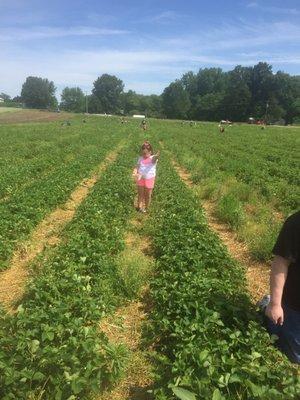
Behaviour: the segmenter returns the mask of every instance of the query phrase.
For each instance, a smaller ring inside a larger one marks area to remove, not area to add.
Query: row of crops
[[[0,307],[0,398],[4,400],[74,400],[89,399],[92,391],[98,392],[116,383],[124,372],[127,358],[127,348],[120,343],[111,343],[99,327],[99,322],[133,297],[118,266],[118,258],[125,247],[124,237],[134,214],[132,203],[135,194],[130,175],[137,156],[138,143],[144,139],[133,122],[123,128],[116,120],[92,120],[84,128],[79,120],[72,122],[72,129],[63,131],[59,124],[35,125],[27,128],[26,139],[19,138],[19,158],[14,165],[30,172],[40,165],[47,177],[48,169],[65,171],[71,177],[68,185],[64,179],[50,180],[43,187],[43,179],[31,179],[37,191],[26,185],[3,201],[3,213],[15,198],[15,207],[23,198],[24,211],[29,203],[33,214],[26,214],[30,225],[24,234],[4,237],[5,261],[9,257],[17,243],[56,205],[67,198],[71,190],[124,137],[128,138],[127,144],[114,163],[108,167],[62,233],[62,243],[45,257],[36,260],[32,267],[32,278],[15,315],[7,315]],[[218,238],[208,227],[198,198],[179,178],[166,151],[162,151],[154,200],[150,215],[146,219],[144,230],[151,240],[155,259],[155,275],[150,280],[150,309],[145,329],[145,340],[141,345],[150,346],[156,379],[148,397],[157,400],[221,400],[242,399],[282,400],[297,399],[300,394],[300,380],[294,367],[273,347],[269,337],[261,325],[261,319],[251,304],[246,287],[245,272],[230,256]],[[158,125],[156,139],[165,141],[171,154],[184,162],[184,140],[177,136],[177,142],[167,135],[170,124]],[[37,143],[36,155],[26,161],[24,155],[32,137],[38,141],[40,131],[47,135],[47,130],[49,134],[46,153]],[[41,193],[45,193],[45,200],[59,189],[64,197],[58,196],[39,212]],[[23,206],[16,210],[12,232],[24,223]],[[62,162],[68,146],[72,146],[69,163]],[[53,144],[54,163],[47,159]],[[57,148],[61,139],[63,143],[61,153]],[[152,141],[152,131],[146,135]],[[79,150],[85,146],[84,155]],[[58,132],[63,135],[53,138]],[[74,143],[68,144],[71,137]]]
[[[270,338],[261,326],[261,321],[250,302],[246,287],[244,270],[231,259],[227,251],[215,234],[209,230],[200,205],[195,196],[181,181],[168,160],[161,160],[160,173],[153,212],[150,223],[154,249],[157,261],[157,273],[151,285],[151,294],[154,300],[154,308],[151,314],[153,335],[158,349],[158,358],[160,365],[161,379],[156,390],[156,399],[163,400],[175,398],[174,394],[181,399],[287,399],[298,398],[300,391],[300,381],[294,368],[271,345]]]
[[[127,147],[128,158],[120,156],[115,163],[108,168],[87,199],[80,207],[73,221],[68,225],[63,233],[63,242],[49,259],[43,263],[43,269],[36,274],[27,289],[25,297],[19,307],[16,315],[8,316],[2,312],[0,323],[0,398],[5,400],[12,399],[66,399],[70,400],[80,398],[92,390],[97,391],[114,381],[119,375],[126,354],[122,346],[112,345],[96,326],[99,320],[126,299],[126,288],[119,275],[114,261],[115,257],[124,247],[123,236],[132,207],[133,193],[129,171],[133,162],[132,147]]]
[[[199,124],[195,127],[183,127],[178,123],[166,123],[163,128],[159,123],[156,129],[157,135],[180,165],[189,172],[200,197],[214,203],[215,214],[219,220],[227,224],[232,229],[236,231],[239,238],[246,243],[253,257],[259,260],[268,260],[271,256],[271,250],[276,239],[284,217],[299,209],[300,189],[300,160],[299,155],[300,143],[299,128],[285,128],[269,127],[265,130],[255,127],[244,125],[228,127],[222,136],[215,124]]]
[[[107,130],[107,125],[100,126],[93,124],[81,134],[83,128],[81,121],[74,121],[71,131],[56,124],[41,124],[22,126],[22,135],[18,126],[0,127],[1,149],[0,208],[0,270],[5,268],[17,244],[24,240],[32,230],[47,214],[69,198],[71,192],[81,181],[84,177],[89,176],[91,172],[104,158],[108,151],[114,148],[122,136],[122,132],[116,129],[115,131]]]
[[[273,203],[276,207],[286,213],[298,210],[300,194],[299,189],[299,160],[299,153],[300,141],[298,128],[284,128],[270,127],[265,130],[255,127],[243,125],[232,126],[227,128],[224,135],[220,134],[215,124],[202,124],[190,129],[184,128],[178,123],[165,124],[164,129],[158,128],[159,135],[164,140],[182,164],[192,172],[195,181],[209,178],[222,182],[226,177],[231,176],[256,190],[268,201]]]

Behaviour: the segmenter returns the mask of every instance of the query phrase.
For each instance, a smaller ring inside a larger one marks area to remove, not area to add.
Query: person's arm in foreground
[[[270,302],[266,309],[266,316],[272,320],[274,324],[282,325],[284,321],[284,313],[282,307],[282,298],[283,290],[286,280],[290,261],[280,256],[275,256],[271,266],[270,283]]]

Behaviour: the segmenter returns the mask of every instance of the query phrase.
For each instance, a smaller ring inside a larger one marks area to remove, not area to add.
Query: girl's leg
[[[148,209],[151,203],[151,201],[152,193],[153,189],[145,188],[145,205],[146,209]]]
[[[138,186],[138,207],[139,209],[143,208],[143,207],[145,203],[145,190],[144,186]]]

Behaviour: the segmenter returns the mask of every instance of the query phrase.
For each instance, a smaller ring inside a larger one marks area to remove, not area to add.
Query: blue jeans
[[[300,312],[295,311],[291,309],[284,305],[283,307],[284,313],[284,322],[282,326],[276,325],[266,316],[266,321],[267,329],[269,333],[278,336],[278,340],[274,343],[282,352],[286,354],[290,361],[294,363],[300,364]]]

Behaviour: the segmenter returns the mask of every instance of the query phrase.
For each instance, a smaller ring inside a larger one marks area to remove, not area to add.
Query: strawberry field
[[[103,159],[107,152],[115,147],[121,137],[120,131],[111,126],[109,133],[105,124],[101,126],[93,125],[82,134],[83,125],[80,121],[74,121],[72,127],[63,127],[58,123],[51,125],[41,124],[18,126],[0,125],[1,159],[0,200],[0,218],[1,222],[0,245],[0,270],[5,268],[9,259],[17,245],[28,236],[34,226],[44,218],[54,208],[68,199],[71,192],[93,169]]]
[[[57,207],[62,207],[74,189],[88,178],[111,151],[116,151],[116,158],[110,160],[85,199],[79,203],[73,218],[58,232],[59,243],[42,252],[26,267],[30,272],[22,298],[15,301],[10,310],[0,304],[0,398],[4,400],[73,400],[86,399],[101,400],[102,390],[113,390],[126,375],[130,350],[123,340],[113,340],[101,326],[101,320],[112,317],[114,330],[118,321],[113,318],[116,311],[133,301],[141,304],[146,315],[140,347],[144,350],[152,366],[151,383],[142,392],[133,387],[126,399],[184,400],[279,399],[298,399],[300,395],[299,370],[274,348],[247,291],[245,268],[237,263],[209,226],[202,207],[202,201],[214,201],[216,215],[252,247],[254,257],[269,255],[255,246],[251,234],[259,233],[260,242],[264,240],[264,224],[269,217],[274,220],[273,235],[277,234],[282,217],[299,208],[299,130],[273,127],[261,132],[257,127],[233,127],[221,137],[215,125],[211,124],[183,127],[180,122],[150,120],[150,129],[145,134],[134,120],[122,125],[117,118],[89,117],[85,123],[77,116],[68,127],[58,122],[0,126],[1,159],[0,200],[1,232],[0,256],[2,273],[9,271],[12,256],[25,240],[29,241],[36,226]],[[153,201],[149,215],[138,216],[134,208],[135,190],[131,177],[141,142],[149,139],[161,153]],[[154,261],[151,273],[144,277],[144,294],[133,290],[119,265],[119,259],[128,245],[128,233],[131,222],[141,225],[137,232],[146,236],[151,244],[151,257]],[[189,188],[181,180],[173,165],[174,159],[190,174],[196,188]]]
[[[167,149],[171,151],[173,158],[190,173],[193,182],[201,198],[214,203],[216,216],[238,234],[239,238],[246,242],[254,258],[260,260],[269,260],[272,247],[284,218],[300,208],[300,160],[299,156],[300,142],[300,130],[296,127],[268,127],[263,130],[260,126],[236,125],[227,127],[224,134],[220,133],[216,124],[199,122],[196,126],[184,126],[179,122],[171,122],[163,127],[158,123],[155,127],[159,137]]]

